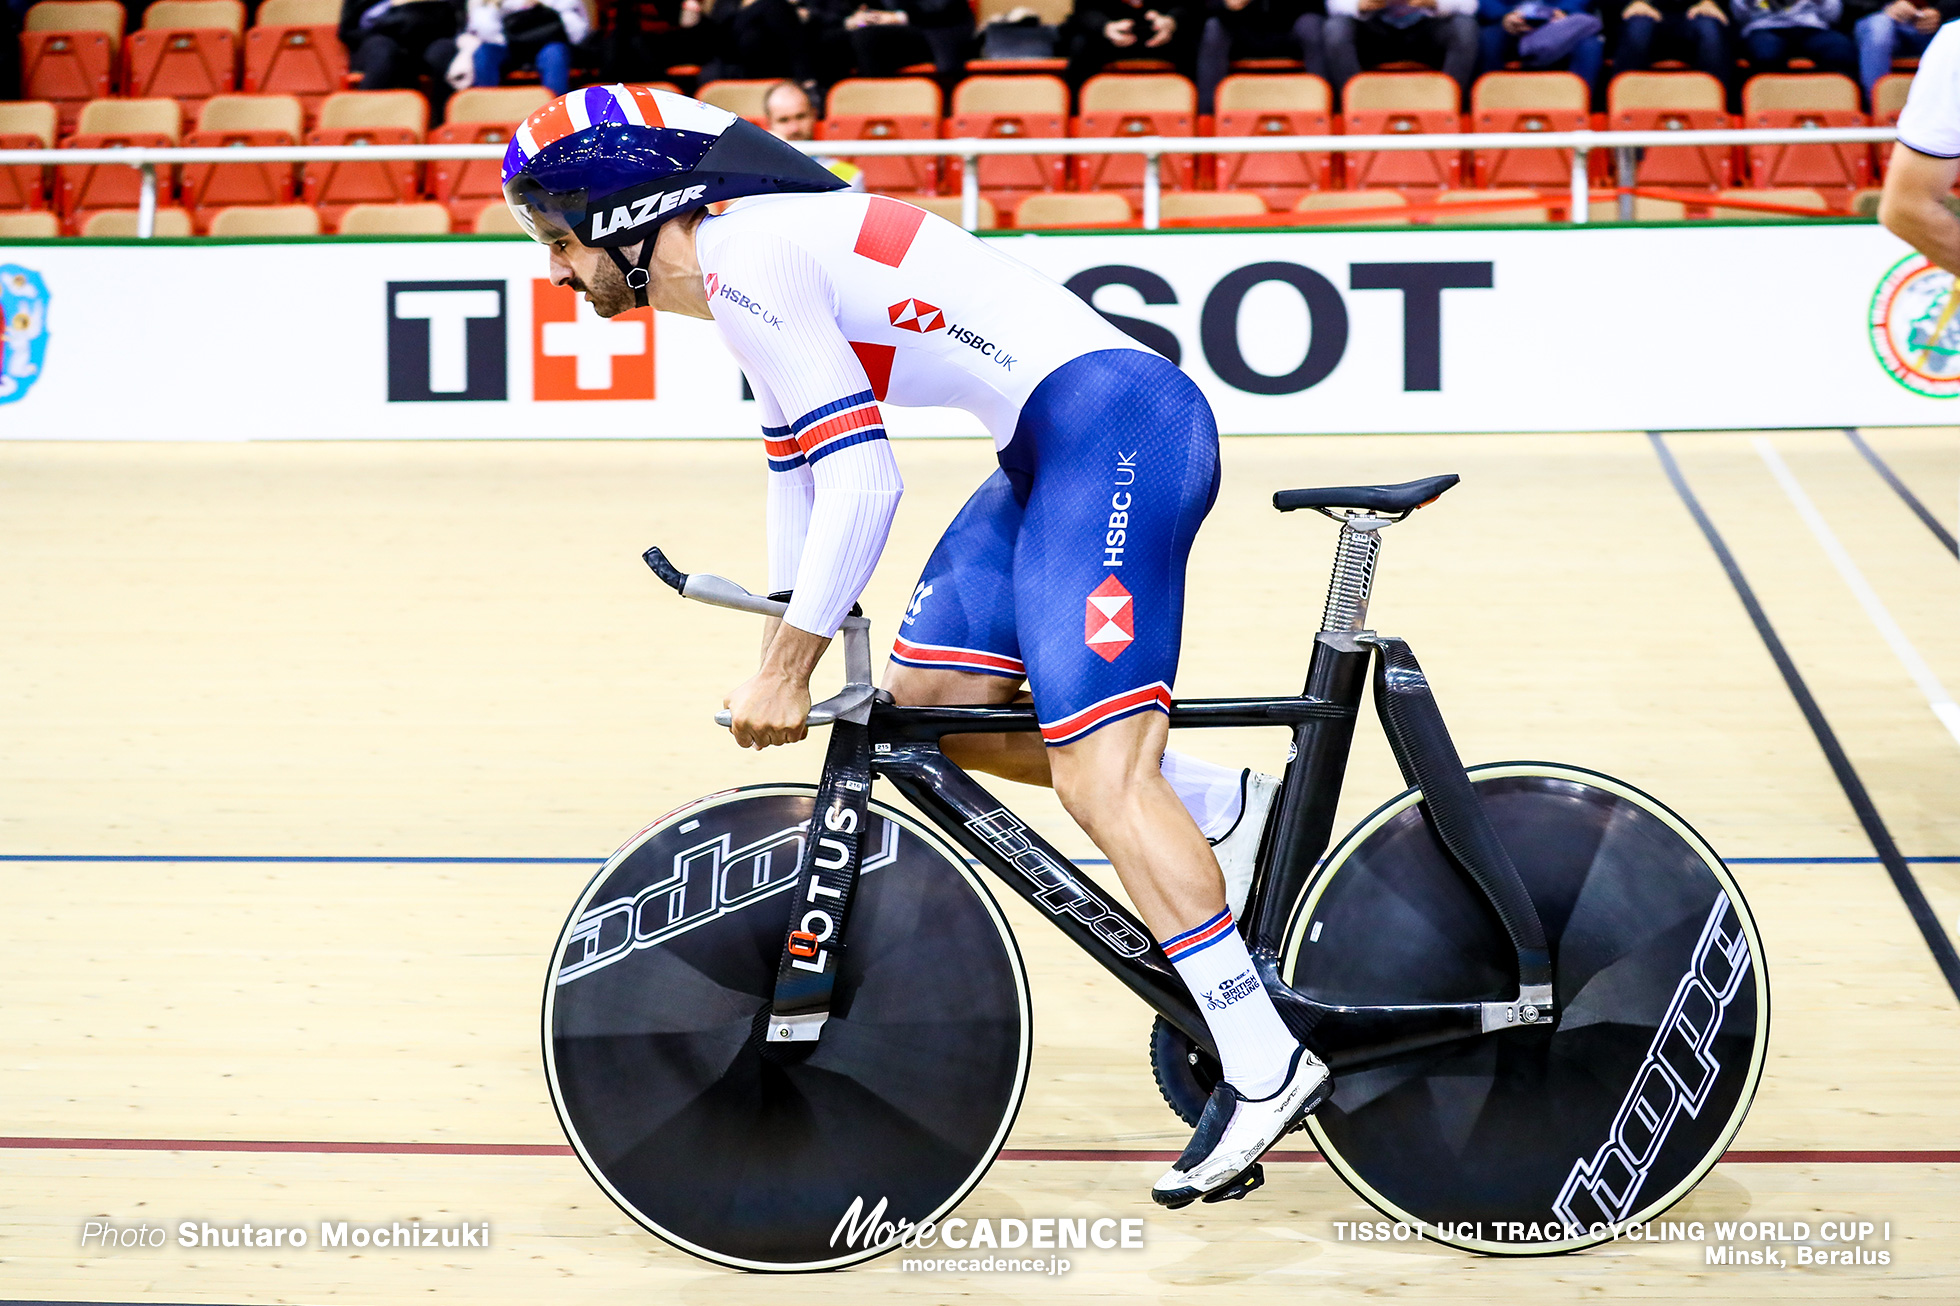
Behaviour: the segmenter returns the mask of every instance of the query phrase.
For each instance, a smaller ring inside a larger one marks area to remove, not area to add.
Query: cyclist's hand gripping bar
[[[871,679],[868,620],[860,615],[847,616],[840,628],[845,650],[847,683],[837,695],[813,705],[805,721],[812,726],[830,725],[839,720],[866,721],[875,692]],[[721,607],[781,618],[789,607],[785,601],[754,594],[732,581],[714,574],[685,573],[674,567],[657,545],[646,550],[643,559],[656,576],[686,598]],[[716,723],[726,728],[732,724],[732,714],[725,709],[715,713]]]

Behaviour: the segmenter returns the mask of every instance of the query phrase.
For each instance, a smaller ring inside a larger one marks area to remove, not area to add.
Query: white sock
[[[1207,839],[1216,841],[1230,831],[1239,818],[1243,797],[1242,786],[1243,768],[1230,768],[1175,752],[1166,752],[1161,760],[1162,773]]]
[[[1216,1042],[1225,1079],[1247,1098],[1264,1098],[1282,1086],[1297,1042],[1285,1025],[1260,982],[1228,908],[1203,924],[1163,942],[1161,946],[1198,1003]]]

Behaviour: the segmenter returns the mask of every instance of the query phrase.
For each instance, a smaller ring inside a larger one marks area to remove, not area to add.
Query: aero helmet
[[[814,160],[735,114],[679,94],[636,85],[616,84],[575,89],[532,114],[513,134],[501,169],[505,196],[516,219],[534,239],[547,244],[571,233],[587,246],[606,249],[627,279],[639,305],[646,306],[653,236],[661,222],[719,201],[757,194],[838,190],[846,184]],[[629,263],[621,248],[644,241],[637,263]]]

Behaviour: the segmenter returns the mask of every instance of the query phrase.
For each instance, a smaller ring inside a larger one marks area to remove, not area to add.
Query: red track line
[[[198,1152],[494,1156],[571,1156],[570,1146],[552,1144],[403,1143],[314,1141],[24,1137],[0,1137],[0,1149],[35,1150],[184,1151]],[[1908,1150],[1730,1150],[1722,1160],[1735,1164],[1960,1164],[1960,1150],[1916,1149]],[[1007,1148],[997,1154],[1000,1161],[1113,1162],[1163,1163],[1176,1160],[1177,1151],[1119,1149]],[[1276,1162],[1324,1162],[1325,1158],[1314,1150],[1276,1150],[1264,1158]]]

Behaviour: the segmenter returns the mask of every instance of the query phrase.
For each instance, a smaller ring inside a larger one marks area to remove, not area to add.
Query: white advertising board
[[[1210,397],[1226,433],[1562,431],[1945,424],[1960,407],[1960,316],[1944,311],[1953,279],[1928,272],[1897,238],[1871,224],[1016,235],[991,238],[1011,253],[1073,287],[1179,361]],[[571,292],[549,286],[540,248],[513,240],[0,244],[0,294],[8,333],[0,350],[0,439],[754,437],[760,423],[712,323],[669,316],[600,321]],[[895,435],[977,434],[979,425],[960,412],[890,409]]]

